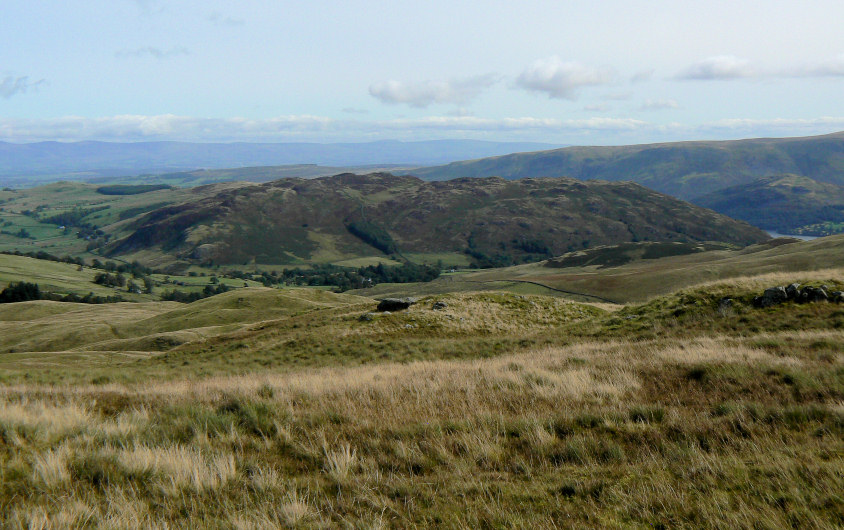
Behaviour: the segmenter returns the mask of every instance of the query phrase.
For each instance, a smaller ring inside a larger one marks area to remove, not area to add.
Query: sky
[[[43,140],[333,142],[395,140],[469,139],[603,145],[689,140],[814,135],[844,130],[844,3],[840,0],[671,0],[515,1],[484,0],[368,1],[278,0],[225,2],[214,0],[3,0],[0,10],[0,141],[31,142]]]

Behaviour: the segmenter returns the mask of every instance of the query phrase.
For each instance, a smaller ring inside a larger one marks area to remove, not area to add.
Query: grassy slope
[[[641,259],[616,267],[603,267],[598,265],[558,268],[551,266],[555,260],[501,269],[483,270],[446,275],[435,281],[423,284],[385,284],[355,292],[362,295],[376,297],[418,295],[457,291],[470,291],[486,289],[530,290],[539,294],[563,296],[592,302],[601,298],[620,303],[642,301],[697,283],[781,271],[816,270],[839,267],[844,253],[844,236],[830,236],[810,241],[801,242],[780,239],[739,250],[715,250],[655,259]]]
[[[151,356],[128,360],[79,358],[77,368],[18,360],[30,380],[77,382],[69,387],[24,382],[3,386],[0,401],[0,511],[4,526],[61,525],[122,527],[203,524],[234,528],[370,526],[522,527],[837,527],[844,524],[841,465],[844,455],[844,358],[844,311],[837,304],[784,305],[759,311],[748,300],[768,284],[795,281],[844,286],[844,269],[831,271],[782,273],[697,287],[612,313],[554,298],[494,293],[458,294],[426,299],[407,311],[360,321],[357,317],[375,303],[299,290],[289,296],[325,296],[305,301],[283,301],[293,314]],[[727,295],[735,301],[731,308],[719,311],[718,300]],[[233,299],[225,297],[203,303],[228,308]],[[448,304],[442,312],[430,309],[435,298]],[[3,354],[5,374],[17,369]]]
[[[281,290],[262,288],[252,288],[229,292],[186,305],[173,302],[126,303],[99,305],[39,301],[0,305],[0,351],[6,354],[0,362],[7,367],[24,366],[26,377],[32,376],[28,369],[37,366],[72,366],[78,375],[88,373],[92,366],[85,359],[97,366],[104,360],[111,357],[110,352],[145,356],[168,350],[182,344],[236,331],[263,321],[288,317],[315,310],[371,302],[367,299],[349,295],[334,294],[314,289],[299,289]],[[125,357],[124,362],[133,361],[135,357]]]
[[[550,177],[563,176],[582,179],[632,180],[652,189],[686,199],[774,174],[792,173],[810,177],[819,181],[844,185],[844,132],[815,137],[706,142],[688,142],[611,147],[573,147],[533,153],[519,153],[414,170],[414,174],[424,179],[438,180],[462,177],[479,177],[500,176],[505,178]]]

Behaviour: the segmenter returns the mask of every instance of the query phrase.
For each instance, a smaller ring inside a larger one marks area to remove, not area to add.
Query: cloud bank
[[[680,108],[677,101],[673,99],[646,99],[639,110],[652,111],[674,109]]]
[[[720,56],[707,58],[692,65],[674,77],[679,80],[726,80],[749,79],[778,78],[805,78],[844,77],[844,54],[836,58],[819,62],[810,62],[785,67],[778,69],[766,69],[753,66],[750,61],[733,56]]]
[[[183,55],[189,55],[190,51],[186,48],[181,46],[164,49],[152,46],[147,46],[134,49],[121,50],[115,53],[115,56],[119,58],[131,58],[152,57],[159,60],[162,60]]]
[[[311,115],[285,116],[263,119],[229,118],[222,119],[169,115],[121,115],[100,118],[68,117],[49,119],[28,119],[0,118],[0,140],[13,142],[102,140],[107,141],[154,141],[165,140],[207,142],[249,141],[264,142],[299,141],[364,141],[380,139],[402,139],[407,140],[449,138],[525,139],[571,143],[614,144],[646,141],[665,141],[712,138],[735,138],[753,136],[793,136],[827,133],[844,129],[844,117],[824,117],[812,119],[785,119],[757,120],[736,118],[694,125],[673,123],[661,124],[629,118],[595,117],[583,119],[538,118],[534,117],[488,118],[472,116],[436,116],[370,121],[354,119],[341,120]]]
[[[747,78],[757,75],[757,72],[751,68],[749,61],[732,56],[725,55],[707,58],[694,64],[676,77],[681,80],[727,80]]]

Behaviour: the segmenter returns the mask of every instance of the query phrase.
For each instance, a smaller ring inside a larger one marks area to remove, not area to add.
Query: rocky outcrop
[[[814,303],[831,301],[838,303],[844,303],[844,293],[841,291],[835,291],[829,294],[829,287],[824,285],[819,287],[805,286],[801,288],[800,284],[794,283],[786,287],[780,286],[767,288],[761,296],[758,296],[753,299],[753,306],[760,308],[769,307],[791,301],[798,303]]]
[[[377,311],[397,311],[406,309],[418,301],[414,298],[385,298],[380,301],[377,307]]]

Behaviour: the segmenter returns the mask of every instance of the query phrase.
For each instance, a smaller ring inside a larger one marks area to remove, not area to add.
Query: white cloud
[[[556,56],[545,59],[537,60],[520,74],[516,80],[516,86],[526,90],[545,93],[549,98],[575,100],[580,89],[584,87],[604,85],[614,82],[615,74],[613,70],[608,68],[595,68],[575,62],[565,62]]]
[[[183,55],[189,55],[189,51],[187,48],[179,46],[168,49],[163,49],[152,46],[139,47],[141,48],[123,50],[116,52],[115,56],[119,58],[138,57],[144,57],[149,56],[159,60],[169,59],[170,58]]]
[[[7,76],[0,80],[0,96],[4,99],[9,99],[14,96],[20,94],[24,94],[28,92],[36,92],[40,86],[45,85],[47,80],[43,79],[33,82],[30,81],[28,76],[15,77],[13,76]]]
[[[747,78],[759,75],[750,65],[749,61],[732,56],[714,56],[696,63],[677,76],[678,79],[685,80],[726,80]]]
[[[221,14],[220,12],[214,11],[206,17],[206,20],[217,26],[221,26],[234,27],[244,25],[245,23],[244,19],[235,18]]]
[[[369,111],[365,109],[359,108],[350,107],[346,107],[340,110],[343,111],[341,112],[348,114],[369,114]]]
[[[654,69],[647,69],[649,70],[644,70],[636,73],[630,77],[630,82],[635,83],[643,82],[648,81],[652,78],[655,71]]]
[[[627,91],[623,92],[618,92],[606,94],[601,98],[609,101],[625,101],[631,99],[632,95],[632,92]]]
[[[712,57],[698,62],[679,74],[674,78],[682,80],[723,80],[775,78],[803,78],[844,77],[844,54],[839,57],[823,61],[806,63],[783,67],[778,69],[766,69],[753,66],[749,61],[731,56]]]
[[[673,99],[647,99],[640,108],[640,110],[651,111],[673,109],[679,108],[679,105],[677,101]]]
[[[389,104],[405,104],[417,108],[425,108],[432,104],[447,104],[466,105],[483,91],[499,81],[500,76],[493,74],[486,74],[472,77],[440,81],[406,82],[391,80],[372,84],[369,89],[369,93],[381,102]]]
[[[156,14],[160,13],[164,11],[164,7],[160,5],[160,0],[134,0],[134,2],[138,7],[141,12],[146,15]]]
[[[844,54],[834,59],[821,62],[802,65],[790,68],[780,74],[784,77],[844,77]]]

